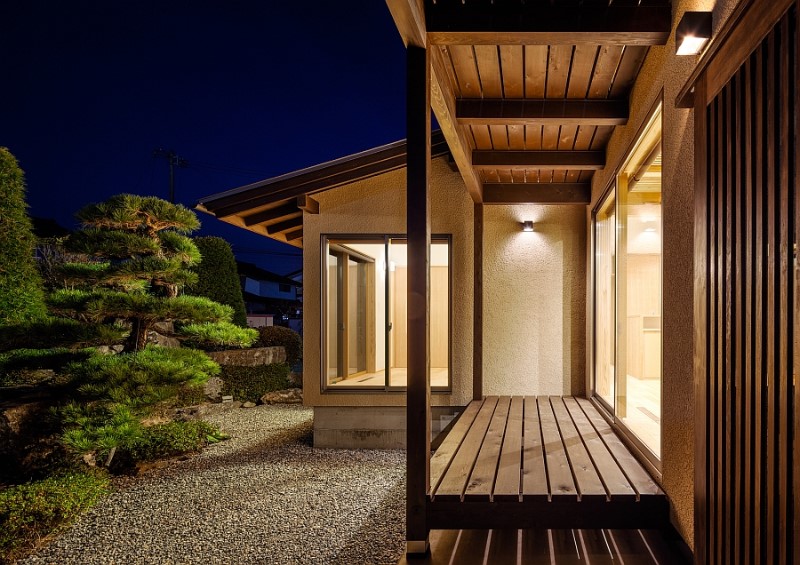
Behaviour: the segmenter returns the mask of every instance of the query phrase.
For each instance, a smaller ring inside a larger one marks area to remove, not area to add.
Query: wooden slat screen
[[[704,256],[699,257],[699,307],[703,309],[706,332],[704,338],[705,382],[698,387],[705,414],[705,438],[698,437],[699,463],[705,461],[705,477],[700,477],[698,527],[706,533],[696,549],[700,563],[728,564],[751,563],[797,563],[800,541],[798,492],[800,464],[798,429],[796,378],[798,337],[796,242],[798,225],[797,66],[797,12],[793,7],[773,29],[724,88],[695,119],[705,119],[704,131],[697,138],[705,146],[706,162],[697,169],[705,176],[704,206],[697,208],[704,217],[700,239],[706,243]]]

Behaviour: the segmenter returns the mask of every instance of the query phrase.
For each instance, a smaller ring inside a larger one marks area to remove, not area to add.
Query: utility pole
[[[153,151],[153,158],[166,158],[169,164],[169,201],[174,204],[175,202],[174,171],[175,167],[186,168],[188,165],[188,161],[177,155],[174,150],[165,150],[160,148]]]

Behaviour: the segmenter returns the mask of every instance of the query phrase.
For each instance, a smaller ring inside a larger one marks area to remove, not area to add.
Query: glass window
[[[327,360],[324,385],[329,389],[401,389],[407,385],[407,284],[408,248],[405,237],[385,236],[370,236],[363,239],[330,237],[324,240],[325,269],[323,339],[326,349],[323,358]],[[450,241],[448,236],[434,236],[431,245],[431,316],[430,320],[431,366],[431,385],[433,389],[445,390],[450,388]]]
[[[659,108],[648,123],[642,136],[617,176],[616,185],[596,210],[594,216],[595,255],[594,390],[613,412],[616,418],[648,448],[656,458],[660,458],[661,440],[661,367],[662,263],[661,164],[661,112]]]

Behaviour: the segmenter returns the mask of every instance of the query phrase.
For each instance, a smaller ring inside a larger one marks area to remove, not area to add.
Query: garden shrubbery
[[[261,397],[268,392],[285,389],[289,387],[289,365],[281,363],[251,367],[247,366],[224,366],[222,370],[223,388],[222,395],[232,395],[237,401],[257,403]]]
[[[39,481],[12,486],[0,492],[0,558],[11,560],[15,553],[29,548],[56,528],[68,525],[72,522],[83,512],[93,506],[98,499],[110,492],[110,483],[106,474],[88,470],[83,472],[74,471],[57,474]]]
[[[290,328],[279,326],[264,326],[259,329],[259,338],[257,342],[257,346],[261,347],[284,346],[286,353],[286,361],[291,368],[298,360],[302,358],[302,340],[299,334]]]
[[[198,451],[210,443],[215,443],[226,437],[220,432],[219,428],[207,422],[196,420],[190,421],[175,421],[144,428],[141,434],[133,440],[121,446],[121,449],[129,454],[133,461],[149,461],[178,455],[189,452]]]

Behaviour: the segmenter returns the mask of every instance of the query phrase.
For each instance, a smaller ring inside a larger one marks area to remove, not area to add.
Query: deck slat
[[[561,397],[550,397],[550,403],[555,415],[575,481],[577,484],[579,500],[588,497],[598,497],[607,498],[608,494],[592,461]]]
[[[461,500],[469,477],[472,471],[498,401],[498,397],[488,397],[484,401],[468,432],[439,485],[437,489],[432,491],[434,498],[446,501]]]
[[[574,398],[564,398],[564,402],[582,438],[604,484],[609,494],[610,499],[625,497],[636,497],[636,492],[599,435],[577,403]]]
[[[548,397],[538,397],[537,399],[547,470],[551,498],[560,497],[577,497],[578,493],[575,486],[571,470],[553,410]]]
[[[616,435],[611,427],[588,399],[577,398],[576,401],[608,448],[616,461],[627,477],[639,496],[644,495],[663,495],[664,493]]]
[[[501,397],[498,402],[488,430],[478,453],[477,460],[464,494],[464,500],[478,499],[491,500],[492,491],[497,473],[499,459],[509,413],[510,397]]]
[[[524,499],[531,499],[540,498],[549,499],[549,492],[544,457],[544,451],[536,397],[526,397],[524,400],[523,443],[522,495]]]
[[[430,477],[431,493],[436,490],[442,477],[446,471],[464,439],[481,407],[483,401],[473,401],[468,405],[442,443],[431,458],[430,463]]]
[[[518,500],[521,492],[521,479],[523,416],[523,397],[513,397],[511,401],[505,435],[503,442],[493,495],[493,500]]]

